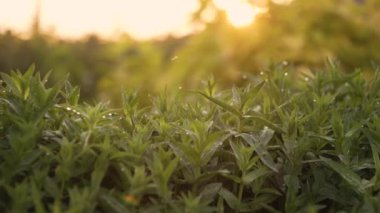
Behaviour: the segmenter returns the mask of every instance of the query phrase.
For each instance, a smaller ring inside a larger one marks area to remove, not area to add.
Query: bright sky
[[[90,33],[96,33],[109,38],[115,37],[120,33],[126,32],[134,37],[142,39],[147,39],[164,35],[169,33],[176,34],[185,34],[192,30],[189,25],[191,13],[198,8],[198,0],[0,0],[0,32],[10,28],[18,32],[25,33],[29,32],[33,17],[35,16],[37,1],[41,2],[40,22],[42,30],[52,31],[57,35],[68,38],[77,38]],[[214,0],[216,6],[225,11],[231,23],[238,27],[247,25],[253,22],[256,15],[262,12],[243,0]],[[276,0],[279,1],[290,1],[288,0]]]
[[[66,37],[79,37],[89,33],[98,33],[107,37],[112,37],[117,31],[126,32],[137,38],[150,38],[166,34],[169,32],[183,33],[187,30],[191,12],[197,9],[198,5],[197,0],[41,0],[41,24],[42,29],[53,29],[56,34]],[[31,20],[35,13],[37,0],[0,0],[0,30],[4,30],[4,28],[11,28],[19,32],[27,32],[30,28]]]

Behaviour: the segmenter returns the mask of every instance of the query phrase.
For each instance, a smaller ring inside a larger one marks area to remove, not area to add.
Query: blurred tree
[[[114,104],[119,102],[119,95],[122,88],[140,88],[143,93],[153,93],[164,88],[173,89],[179,88],[192,89],[212,74],[224,85],[244,83],[245,73],[256,73],[272,64],[286,60],[296,68],[311,67],[316,68],[323,66],[327,57],[332,57],[341,61],[343,67],[350,71],[357,67],[368,69],[373,62],[380,64],[380,27],[380,0],[320,0],[316,1],[304,0],[249,0],[254,7],[266,8],[268,12],[258,15],[253,23],[245,27],[238,28],[229,23],[225,12],[214,5],[213,0],[200,0],[199,8],[193,15],[193,23],[204,28],[203,30],[181,38],[169,37],[165,39],[146,41],[138,41],[126,35],[115,41],[105,41],[93,34],[82,39],[73,41],[59,39],[39,31],[26,40],[10,30],[0,34],[0,71],[5,72],[14,69],[24,70],[33,63],[43,72],[52,70],[53,83],[69,73],[72,82],[81,86],[82,95],[87,101],[97,97],[103,100],[112,100]]]

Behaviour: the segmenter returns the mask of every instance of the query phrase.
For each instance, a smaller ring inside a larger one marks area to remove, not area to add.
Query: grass
[[[313,73],[301,74],[281,65],[256,75],[248,76],[247,85],[241,88],[234,87],[230,90],[218,90],[214,81],[208,81],[200,92],[172,91],[153,98],[149,106],[140,105],[138,93],[131,91],[122,92],[123,106],[118,109],[109,109],[106,104],[101,103],[94,105],[79,103],[79,89],[63,81],[51,87],[46,86],[47,77],[42,78],[32,67],[23,74],[17,71],[10,74],[1,73],[0,104],[0,212],[7,212],[311,212],[380,212],[380,118],[380,76],[377,70],[372,80],[365,80],[360,71],[346,74],[334,63],[330,63],[325,70]]]

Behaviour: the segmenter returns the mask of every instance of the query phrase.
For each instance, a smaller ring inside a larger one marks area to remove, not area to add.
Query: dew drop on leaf
[[[253,109],[253,111],[258,112],[262,111],[261,110],[261,106],[260,105],[256,105]]]

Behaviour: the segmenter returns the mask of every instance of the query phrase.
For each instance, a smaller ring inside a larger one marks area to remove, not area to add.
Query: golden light
[[[228,19],[231,23],[233,25],[237,27],[242,27],[252,24],[255,19],[257,15],[263,12],[262,9],[256,8],[250,4],[246,1],[238,0],[214,0],[213,2],[218,9],[225,11]]]
[[[39,12],[40,26],[42,30],[51,32],[64,38],[78,38],[90,33],[95,33],[106,38],[114,38],[126,32],[136,38],[141,39],[148,39],[168,35],[166,34],[183,35],[193,31],[189,24],[192,13],[198,9],[198,0],[188,0],[184,1],[174,0],[114,0],[110,1],[104,0],[12,0],[0,0],[0,32],[9,28],[18,32],[27,33],[36,14],[37,3],[40,2]]]
[[[292,0],[272,0],[273,2],[277,4],[288,5],[294,1]]]

